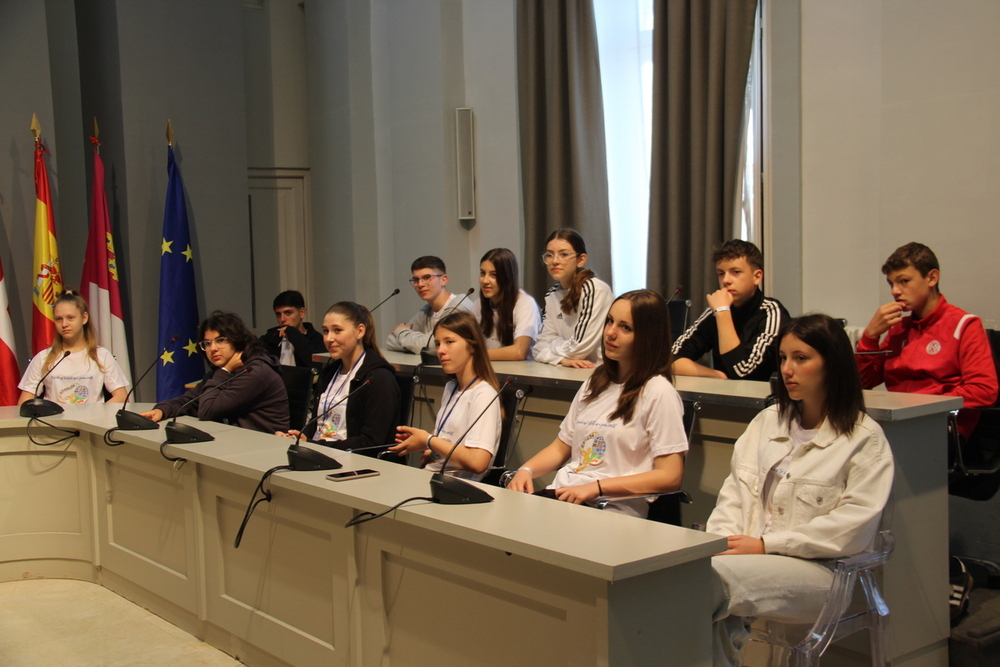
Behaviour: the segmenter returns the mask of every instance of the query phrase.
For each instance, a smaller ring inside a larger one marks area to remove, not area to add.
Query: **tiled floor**
[[[185,666],[240,667],[241,663],[149,612],[97,584],[71,580],[41,579],[0,583],[0,665],[7,667],[80,667]]]

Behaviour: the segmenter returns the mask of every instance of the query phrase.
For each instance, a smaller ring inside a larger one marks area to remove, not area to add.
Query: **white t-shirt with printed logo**
[[[329,414],[319,420],[314,437],[316,440],[333,441],[343,440],[348,437],[346,419],[346,413],[348,400],[336,405],[341,400],[349,394],[350,386],[363,362],[364,352],[345,378],[342,373],[338,373],[330,382],[321,397],[318,406],[318,414],[322,415],[329,409]],[[331,411],[329,407],[337,405]]]
[[[625,425],[620,418],[609,420],[609,415],[616,410],[622,388],[622,384],[612,384],[599,396],[591,402],[584,402],[583,398],[589,390],[591,379],[586,382],[577,393],[559,431],[559,439],[570,445],[572,452],[569,462],[557,472],[550,489],[586,484],[596,480],[637,474],[653,470],[655,457],[688,451],[688,443],[683,424],[683,406],[679,394],[670,382],[662,376],[654,376],[646,382],[636,403],[632,419]]]
[[[59,404],[105,403],[103,388],[111,392],[129,385],[110,351],[102,347],[97,347],[97,356],[100,366],[93,361],[86,350],[72,353],[60,362],[56,358],[57,367],[44,379],[45,398]],[[44,366],[50,350],[43,350],[32,359],[19,385],[19,389],[34,394],[39,381],[45,374]]]
[[[498,392],[489,383],[482,381],[463,393],[453,379],[445,387],[433,434],[453,444],[469,429],[467,434],[460,444],[470,448],[484,449],[495,456],[501,433],[501,412],[500,399],[493,401]],[[484,477],[486,473],[476,474],[466,470],[453,470],[454,464],[449,462],[448,472],[454,476],[479,481]],[[428,463],[426,469],[436,472],[440,471],[443,458]],[[470,425],[482,412],[484,416],[469,430]]]

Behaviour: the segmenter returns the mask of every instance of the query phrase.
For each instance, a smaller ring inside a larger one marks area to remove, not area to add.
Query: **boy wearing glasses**
[[[397,325],[388,336],[386,346],[390,350],[419,354],[422,349],[429,346],[433,347],[432,333],[435,325],[442,317],[456,309],[463,310],[471,310],[472,304],[464,295],[453,295],[446,289],[448,278],[444,262],[436,256],[422,256],[413,261],[411,265],[412,276],[409,281],[425,304],[408,322]]]
[[[289,430],[289,409],[287,393],[279,373],[276,360],[266,353],[258,338],[249,331],[237,314],[215,311],[201,325],[198,346],[212,366],[201,382],[178,397],[157,403],[153,409],[141,414],[154,421],[184,415],[195,415],[200,419],[220,422],[267,433]]]
[[[777,351],[779,330],[783,321],[789,318],[788,312],[776,299],[765,297],[759,286],[763,278],[763,255],[754,243],[736,239],[723,243],[713,254],[720,289],[707,296],[708,307],[691,326],[675,340],[672,350],[675,357],[672,367],[674,374],[721,378],[766,381],[778,370]],[[694,361],[712,352],[713,368],[709,368]]]
[[[303,296],[299,291],[290,290],[280,293],[273,301],[273,309],[279,326],[270,329],[259,338],[269,354],[280,360],[280,365],[306,367],[313,366],[312,357],[313,353],[323,353],[327,351],[322,336],[305,318],[307,312]]]

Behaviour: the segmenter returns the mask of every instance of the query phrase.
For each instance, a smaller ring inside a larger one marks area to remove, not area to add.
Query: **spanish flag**
[[[49,153],[41,141],[37,118],[33,117],[32,130],[35,134],[35,175],[36,197],[34,254],[33,266],[36,273],[33,282],[32,354],[36,354],[52,345],[55,333],[54,315],[53,310],[55,301],[63,292],[63,283],[60,266],[48,176],[44,156]]]

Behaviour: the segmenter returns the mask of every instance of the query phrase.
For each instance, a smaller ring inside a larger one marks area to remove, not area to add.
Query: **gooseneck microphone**
[[[682,290],[683,286],[681,285],[677,285],[672,293],[669,298],[666,299],[666,303],[669,303],[675,298],[679,295]]]
[[[443,504],[474,504],[491,502],[493,498],[490,494],[464,480],[446,474],[446,467],[453,453],[471,430],[499,398],[505,389],[510,385],[510,381],[506,380],[488,404],[453,445],[442,463],[441,470],[433,475],[430,481],[431,495],[434,501]]]
[[[159,428],[158,424],[152,420],[137,413],[128,411],[125,409],[131,396],[139,384],[153,368],[160,359],[173,345],[180,337],[175,333],[168,343],[134,384],[126,396],[123,407],[116,413],[117,430],[154,430]],[[116,429],[111,429],[105,436],[105,441],[111,444],[107,437],[110,432]],[[120,440],[114,444],[121,444]]]
[[[215,386],[208,389],[188,401],[178,409],[171,421],[165,426],[166,436],[166,444],[186,444],[213,441],[214,437],[201,430],[186,424],[177,423],[178,418],[188,406],[209,394],[220,389],[241,376],[247,374],[250,370],[250,366],[244,366],[229,378]]]
[[[425,344],[420,353],[422,365],[436,365],[439,361],[434,350],[430,347],[434,332],[434,326],[432,329]],[[460,301],[443,314],[439,320],[456,311],[461,304],[470,296],[475,292],[475,288],[470,287]]]
[[[393,292],[373,308],[369,312],[369,314],[373,313],[376,310],[387,301],[396,295],[400,293],[400,289],[396,288]]]
[[[25,401],[20,407],[19,416],[35,419],[41,417],[56,415],[64,412],[63,408],[54,402],[43,398],[39,398],[38,395],[41,390],[44,381],[55,369],[60,364],[72,353],[67,349],[63,354],[42,377],[36,385],[35,393],[35,398]]]
[[[329,470],[341,468],[342,464],[334,459],[310,448],[300,446],[297,442],[288,447],[287,454],[289,465],[295,470]],[[304,432],[313,424],[317,422],[366,386],[370,385],[371,381],[367,378],[363,383],[305,424],[299,433]]]

